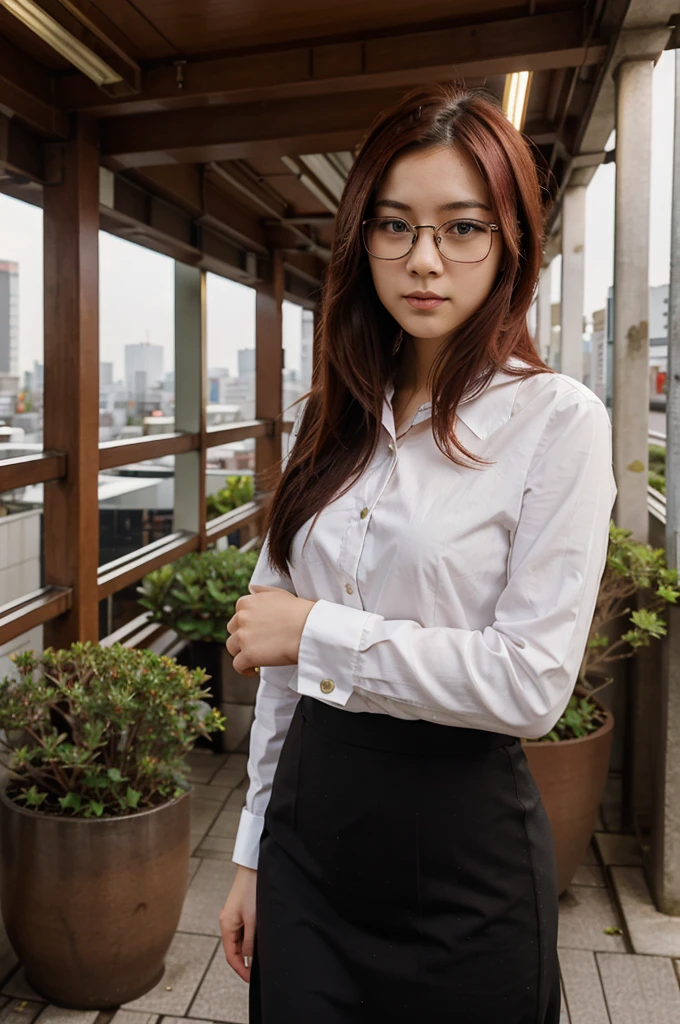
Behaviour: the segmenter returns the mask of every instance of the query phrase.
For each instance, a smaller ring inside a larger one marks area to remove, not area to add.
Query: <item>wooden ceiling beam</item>
[[[281,156],[310,152],[328,152],[340,149],[351,149],[360,139],[372,119],[380,110],[398,100],[403,93],[402,88],[325,96],[313,96],[297,99],[172,111],[106,119],[100,122],[100,140],[102,155],[115,159],[122,167],[139,167],[187,162],[195,163],[250,158],[263,146]]]
[[[598,41],[587,45],[582,11],[572,10],[409,33],[310,46],[306,46],[212,59],[189,59],[184,63],[143,70],[141,91],[138,96],[111,100],[80,76],[61,77],[55,84],[57,103],[65,109],[87,110],[99,117],[177,109],[208,103],[215,105],[308,96],[382,88],[404,88],[424,80],[461,75],[468,80],[520,70],[541,70],[599,63],[604,59],[606,47]]]
[[[69,117],[63,110],[55,107],[53,101],[50,77],[44,68],[24,55],[0,35],[0,107],[6,115],[20,119],[26,126],[51,140],[67,138],[69,131]]]

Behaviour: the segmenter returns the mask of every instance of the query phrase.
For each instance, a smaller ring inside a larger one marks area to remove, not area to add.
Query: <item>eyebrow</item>
[[[437,208],[439,212],[463,209],[482,209],[490,211],[489,206],[477,200],[472,199],[454,201],[442,205]],[[376,200],[374,206],[388,206],[392,208],[407,211],[412,210],[409,205],[395,200],[387,199]]]

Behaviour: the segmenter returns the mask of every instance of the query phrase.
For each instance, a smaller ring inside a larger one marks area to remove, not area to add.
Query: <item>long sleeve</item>
[[[426,627],[413,620],[389,620],[378,614],[323,600],[316,601],[306,621],[299,649],[298,690],[344,707],[354,689],[434,711],[444,711],[461,726],[502,732],[527,738],[540,738],[552,728],[568,704],[584,653],[607,555],[610,515],[617,491],[611,464],[611,425],[604,403],[574,390],[557,402],[540,437],[527,474],[519,516],[509,557],[507,582],[495,605],[493,624],[474,630],[444,626]],[[334,685],[329,692],[319,684],[330,677]]]
[[[241,815],[232,860],[238,864],[253,868],[257,867],[260,838],[264,823],[264,814],[269,801],[273,779],[282,746],[300,695],[288,687],[298,666],[261,666],[255,705],[254,720],[251,728],[247,771],[250,783]],[[297,596],[295,589],[289,577],[273,572],[268,565],[269,537],[268,533],[264,539],[249,585],[250,593],[254,584],[280,587]],[[291,436],[291,447],[298,430],[304,403],[299,406]]]

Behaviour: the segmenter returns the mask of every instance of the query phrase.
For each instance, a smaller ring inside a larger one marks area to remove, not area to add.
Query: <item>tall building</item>
[[[311,386],[313,362],[314,324],[314,311],[304,308],[302,310],[301,333],[300,366],[300,379],[303,390],[307,390]]]
[[[18,356],[18,299],[19,267],[17,263],[9,261],[0,261],[0,373],[14,375],[19,375]]]
[[[125,379],[127,392],[130,397],[143,402],[148,391],[158,384],[163,378],[163,363],[164,351],[162,346],[146,342],[125,345]]]

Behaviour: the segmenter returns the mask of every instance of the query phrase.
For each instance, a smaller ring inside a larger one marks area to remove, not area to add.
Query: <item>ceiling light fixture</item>
[[[123,77],[95,53],[43,10],[34,0],[0,0],[0,6],[4,7],[31,31],[63,57],[71,64],[99,86],[110,85],[123,81]]]
[[[506,75],[503,99],[503,108],[507,117],[516,128],[521,131],[523,127],[532,75],[531,71],[521,71]]]

